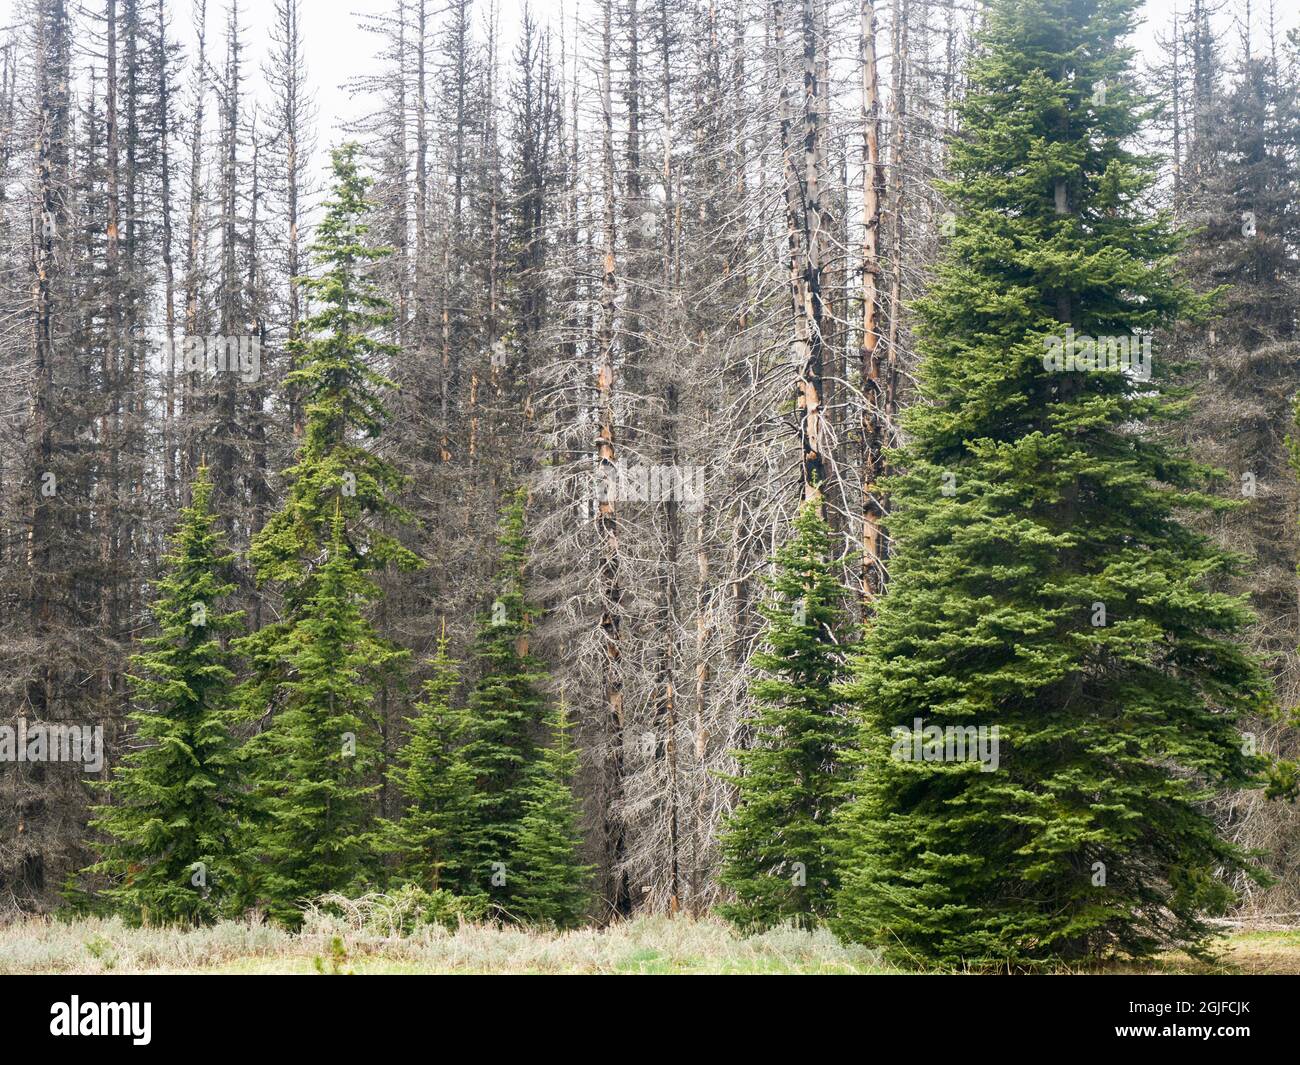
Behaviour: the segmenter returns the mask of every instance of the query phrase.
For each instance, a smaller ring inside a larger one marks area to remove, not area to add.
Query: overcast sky
[[[379,13],[391,10],[394,0],[305,0],[303,20],[311,75],[317,90],[321,111],[320,127],[323,141],[334,139],[331,120],[354,116],[365,107],[350,99],[344,85],[347,80],[372,68],[377,45],[373,35],[357,30],[356,12]],[[1143,6],[1147,21],[1135,42],[1140,49],[1154,51],[1156,30],[1163,36],[1175,9],[1187,11],[1191,0],[1148,0]],[[260,56],[272,10],[271,0],[257,0],[246,8],[252,50]],[[523,0],[499,0],[503,57],[508,56],[524,5]],[[1232,33],[1233,45],[1246,9],[1252,0],[1232,0],[1218,19],[1223,36]],[[531,8],[540,22],[561,18],[561,0],[531,0]],[[1259,41],[1262,45],[1267,24],[1268,0],[1253,0],[1252,20]],[[1291,0],[1275,0],[1282,15],[1279,20],[1288,26],[1300,25],[1300,11]],[[588,0],[564,0],[565,22],[572,23],[575,2],[582,5]],[[480,25],[487,16],[488,0],[479,0]],[[877,0],[880,11],[888,12],[888,0]]]
[[[377,68],[378,37],[358,28],[357,12],[380,14],[391,11],[395,0],[304,0],[302,21],[310,78],[319,108],[318,139],[322,163],[328,147],[344,138],[339,124],[364,112],[373,102],[352,98],[346,87],[348,80]],[[241,0],[249,62],[249,88],[254,94],[261,83],[258,73],[269,46],[268,33],[273,17],[273,0]],[[1268,0],[1231,0],[1217,19],[1220,35],[1235,48],[1245,10],[1251,5],[1257,40],[1264,47],[1267,22]],[[1165,35],[1174,9],[1187,10],[1191,0],[1146,0],[1146,22],[1134,44],[1154,57],[1156,34]],[[508,58],[524,5],[523,0],[496,0],[500,7],[501,55]],[[566,21],[572,23],[575,2],[583,6],[591,0],[531,0],[531,7],[540,22],[558,21],[563,9]],[[184,0],[169,0],[174,32],[189,46],[193,39],[189,4]],[[223,30],[227,0],[208,0],[211,49]],[[1275,0],[1284,27],[1300,26],[1300,11],[1292,0]],[[2,25],[13,25],[20,0],[0,0]],[[478,0],[479,27],[487,16],[488,0]],[[102,11],[103,0],[85,0],[86,9]],[[888,12],[888,0],[878,0],[881,11]],[[853,51],[857,44],[845,41],[845,51]]]

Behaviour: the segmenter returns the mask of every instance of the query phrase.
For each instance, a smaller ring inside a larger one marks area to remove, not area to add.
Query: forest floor
[[[0,928],[0,974],[32,973],[387,974],[449,973],[656,974],[861,974],[899,972],[866,948],[843,945],[825,930],[811,933],[783,929],[743,938],[716,920],[640,918],[605,929],[552,934],[486,926],[466,926],[453,933],[429,928],[413,936],[383,936],[348,927],[310,927],[298,936],[264,924],[228,922],[197,930],[131,929],[115,919],[68,922],[33,920]],[[1300,974],[1300,930],[1237,932],[1224,941],[1222,956],[1213,966],[1174,954],[1146,963],[1112,963],[1083,971],[1091,973],[1246,974]]]

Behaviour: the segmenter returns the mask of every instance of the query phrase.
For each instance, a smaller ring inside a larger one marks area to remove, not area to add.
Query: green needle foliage
[[[380,780],[370,703],[378,686],[388,682],[405,653],[378,635],[360,607],[376,595],[368,574],[384,568],[415,569],[420,561],[383,527],[410,518],[392,499],[406,478],[372,446],[388,421],[382,393],[395,386],[379,369],[397,350],[377,337],[392,318],[370,275],[390,250],[366,243],[369,180],[359,172],[354,144],[333,151],[333,192],[312,247],[317,273],[299,280],[317,308],[293,343],[294,368],[286,378],[302,399],[306,425],[296,464],[283,472],[289,488],[283,505],[253,540],[249,556],[260,585],[271,584],[284,595],[280,618],[241,642],[254,673],[241,692],[242,709],[251,720],[271,719],[269,730],[248,748],[262,825],[260,890],[283,920],[293,921],[297,904],[310,895],[346,887],[370,864],[361,847],[372,815],[370,795]],[[355,734],[355,753],[344,755],[344,734]]]
[[[392,537],[361,516],[408,521],[410,516],[391,500],[408,479],[366,444],[380,436],[390,418],[382,393],[397,386],[378,369],[399,350],[375,335],[392,320],[391,310],[370,277],[374,264],[390,255],[391,249],[366,244],[369,179],[361,174],[356,161],[357,145],[351,143],[333,151],[334,191],[311,248],[318,274],[295,279],[318,308],[293,344],[294,367],[285,380],[302,396],[307,424],[296,464],[283,472],[290,488],[285,503],[255,539],[250,555],[261,580],[276,581],[310,594],[302,560],[315,557],[329,541],[332,515],[340,506],[348,532],[347,547],[370,571],[391,564],[413,569],[419,561]]]
[[[415,704],[410,736],[387,775],[390,783],[401,793],[405,804],[400,820],[386,827],[386,848],[397,856],[397,879],[427,889],[467,893],[467,877],[462,858],[460,839],[472,798],[473,776],[460,751],[468,736],[469,718],[465,711],[453,705],[459,679],[456,661],[450,657],[445,628],[431,663],[432,673],[423,685],[423,698]]]
[[[1215,503],[1201,491],[1205,472],[1143,427],[1178,412],[1161,384],[1118,371],[1050,371],[1045,357],[1067,334],[1122,337],[1163,327],[1206,309],[1172,270],[1180,240],[1166,217],[1149,209],[1155,165],[1130,149],[1148,112],[1131,81],[1132,52],[1119,43],[1135,28],[1137,0],[997,0],[988,10],[952,156],[953,180],[941,188],[957,208],[956,230],[932,291],[919,305],[923,399],[906,423],[912,442],[898,458],[890,529],[899,545],[855,685],[864,761],[854,802],[842,808],[845,842],[837,932],[848,939],[877,942],[898,957],[1015,965],[1120,952],[1139,956],[1172,944],[1200,951],[1212,933],[1202,915],[1229,904],[1231,876],[1258,876],[1247,856],[1220,836],[1203,803],[1218,788],[1252,785],[1261,762],[1245,753],[1237,721],[1269,702],[1268,685],[1235,640],[1251,618],[1241,601],[1211,589],[1237,564],[1179,521],[1182,514]],[[997,770],[974,760],[926,761],[895,755],[895,729],[912,730],[917,719],[926,726],[999,727]]]
[[[548,713],[548,729],[553,740],[530,766],[522,803],[523,811],[511,857],[515,868],[512,913],[530,923],[559,928],[576,927],[587,914],[592,901],[591,880],[594,867],[580,863],[579,855],[582,842],[579,805],[572,788],[578,759],[569,739],[569,725],[562,708]]]
[[[373,586],[358,571],[352,554],[344,547],[342,514],[335,518],[333,538],[313,594],[286,639],[288,679],[283,686],[284,705],[267,732],[255,739],[261,764],[275,769],[261,781],[261,805],[266,820],[259,847],[263,862],[259,887],[272,915],[291,927],[299,921],[301,904],[324,893],[366,888],[377,876],[373,829],[373,793],[377,791],[380,754],[377,725],[372,710],[377,688],[375,678],[405,652],[395,651],[376,638],[360,607],[373,595]]]
[[[524,565],[529,546],[524,529],[524,492],[518,492],[507,504],[499,523],[498,597],[479,621],[473,647],[473,659],[478,678],[468,699],[473,734],[463,753],[475,783],[463,841],[468,873],[467,893],[489,892],[494,902],[509,899],[511,886],[494,873],[494,862],[508,866],[524,809],[523,800],[529,765],[535,760],[546,717],[546,669],[528,650],[536,610],[524,599]]]
[[[236,587],[227,577],[234,557],[225,549],[211,506],[212,485],[206,467],[199,467],[189,507],[182,509],[151,610],[158,633],[142,641],[146,650],[131,659],[135,672],[129,677],[139,705],[129,718],[135,727],[132,746],[106,787],[114,803],[96,808],[94,825],[111,839],[100,850],[101,860],[86,871],[93,875],[109,874],[115,884],[102,893],[131,921],[150,924],[204,924],[238,908],[242,876],[234,860],[242,804],[236,748],[230,732],[234,660],[226,646],[226,636],[241,629],[242,614],[220,611],[220,604]]]
[[[785,923],[812,929],[829,915],[838,886],[831,833],[831,815],[844,789],[841,750],[852,734],[838,687],[846,672],[845,648],[836,640],[845,623],[844,590],[832,569],[831,532],[815,502],[805,502],[795,521],[791,538],[776,552],[774,575],[766,580],[772,596],[759,608],[767,623],[764,644],[751,660],[761,676],[749,688],[757,707],[752,747],[734,752],[742,773],[729,779],[737,789],[737,805],[723,829],[721,882],[735,898],[719,909],[744,930],[761,930]]]
[[[391,567],[412,571],[422,563],[382,525],[410,522],[410,515],[392,499],[408,479],[371,446],[390,419],[382,395],[396,385],[378,369],[399,350],[376,336],[393,317],[370,275],[375,263],[391,254],[391,249],[366,244],[369,179],[359,172],[355,143],[333,150],[333,192],[311,248],[318,273],[295,279],[318,308],[291,344],[294,367],[285,379],[302,399],[305,413],[304,439],[295,464],[282,472],[289,487],[284,503],[254,538],[248,555],[260,585],[270,583],[282,592],[285,601],[279,620],[249,637],[243,648],[255,672],[243,695],[248,714],[257,718],[279,702],[287,635],[314,593],[318,560],[329,545],[334,513],[342,514],[345,533],[342,543],[360,573]]]
[[[472,735],[462,754],[474,780],[469,812],[461,838],[468,878],[463,887],[466,894],[487,893],[494,903],[505,904],[513,891],[509,871],[529,781],[529,768],[536,759],[545,727],[547,674],[542,663],[529,653],[529,642],[536,610],[524,598],[524,568],[527,551],[523,491],[509,501],[501,518],[499,535],[498,596],[486,615],[480,618],[472,653],[477,676],[468,704]]]

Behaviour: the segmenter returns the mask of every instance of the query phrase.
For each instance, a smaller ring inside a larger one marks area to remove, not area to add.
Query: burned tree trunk
[[[621,805],[625,771],[623,744],[624,718],[621,635],[623,590],[621,581],[616,489],[614,350],[617,286],[616,263],[616,218],[612,95],[612,0],[603,0],[601,88],[602,121],[603,231],[604,252],[597,343],[598,366],[596,375],[597,413],[596,469],[599,494],[597,516],[600,544],[601,626],[605,657],[604,680],[605,732],[605,841],[606,901],[614,915],[626,915],[632,908],[625,867],[626,838]]]
[[[883,526],[884,512],[878,482],[885,469],[884,449],[888,442],[888,403],[884,386],[887,372],[880,359],[880,265],[879,246],[884,177],[880,154],[880,102],[876,45],[876,15],[872,0],[860,0],[860,59],[862,71],[863,175],[864,227],[862,258],[862,305],[861,372],[863,392],[862,429],[864,443],[863,474],[863,595],[866,608],[884,591],[886,540]]]
[[[814,0],[803,0],[801,22],[803,87],[801,141],[797,147],[794,141],[794,122],[790,112],[789,91],[783,75],[785,42],[784,9],[780,2],[773,3],[774,42],[780,79],[780,140],[785,178],[784,189],[794,330],[792,349],[801,455],[800,468],[801,499],[810,500],[823,496],[829,471],[827,428],[823,409],[826,318],[822,289],[830,217],[823,200],[822,175],[822,94],[819,21]]]

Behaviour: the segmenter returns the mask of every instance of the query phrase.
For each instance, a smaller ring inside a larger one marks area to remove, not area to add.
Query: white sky
[[[383,14],[392,10],[396,0],[303,0],[302,23],[309,78],[318,106],[317,139],[321,162],[329,146],[343,139],[340,122],[363,113],[372,103],[352,98],[346,88],[348,80],[376,69],[380,39],[358,28],[357,13]],[[248,60],[249,89],[255,94],[261,85],[260,68],[269,48],[269,29],[273,20],[273,0],[240,0]],[[1227,0],[1217,20],[1221,37],[1231,52],[1236,50],[1241,21],[1249,8],[1256,31],[1256,47],[1264,48],[1269,0]],[[1135,42],[1142,51],[1154,56],[1156,35],[1165,36],[1174,9],[1186,11],[1191,0],[1148,0],[1144,6],[1147,19]],[[496,0],[500,8],[501,56],[508,59],[521,18],[525,0]],[[590,0],[531,0],[531,8],[539,22],[558,21],[563,10],[571,28],[575,3],[582,9]],[[219,60],[228,0],[208,0],[209,48]],[[189,0],[168,0],[174,33],[189,47],[193,40]],[[1279,10],[1279,21],[1285,28],[1300,25],[1300,11],[1291,0],[1273,0]],[[21,0],[0,0],[0,27],[13,25]],[[477,17],[480,28],[487,16],[489,0],[477,0]],[[102,12],[104,0],[81,0],[86,11]],[[877,0],[881,10],[886,14],[890,0]],[[149,9],[155,0],[140,0]],[[435,12],[441,5],[433,2],[430,6]]]

